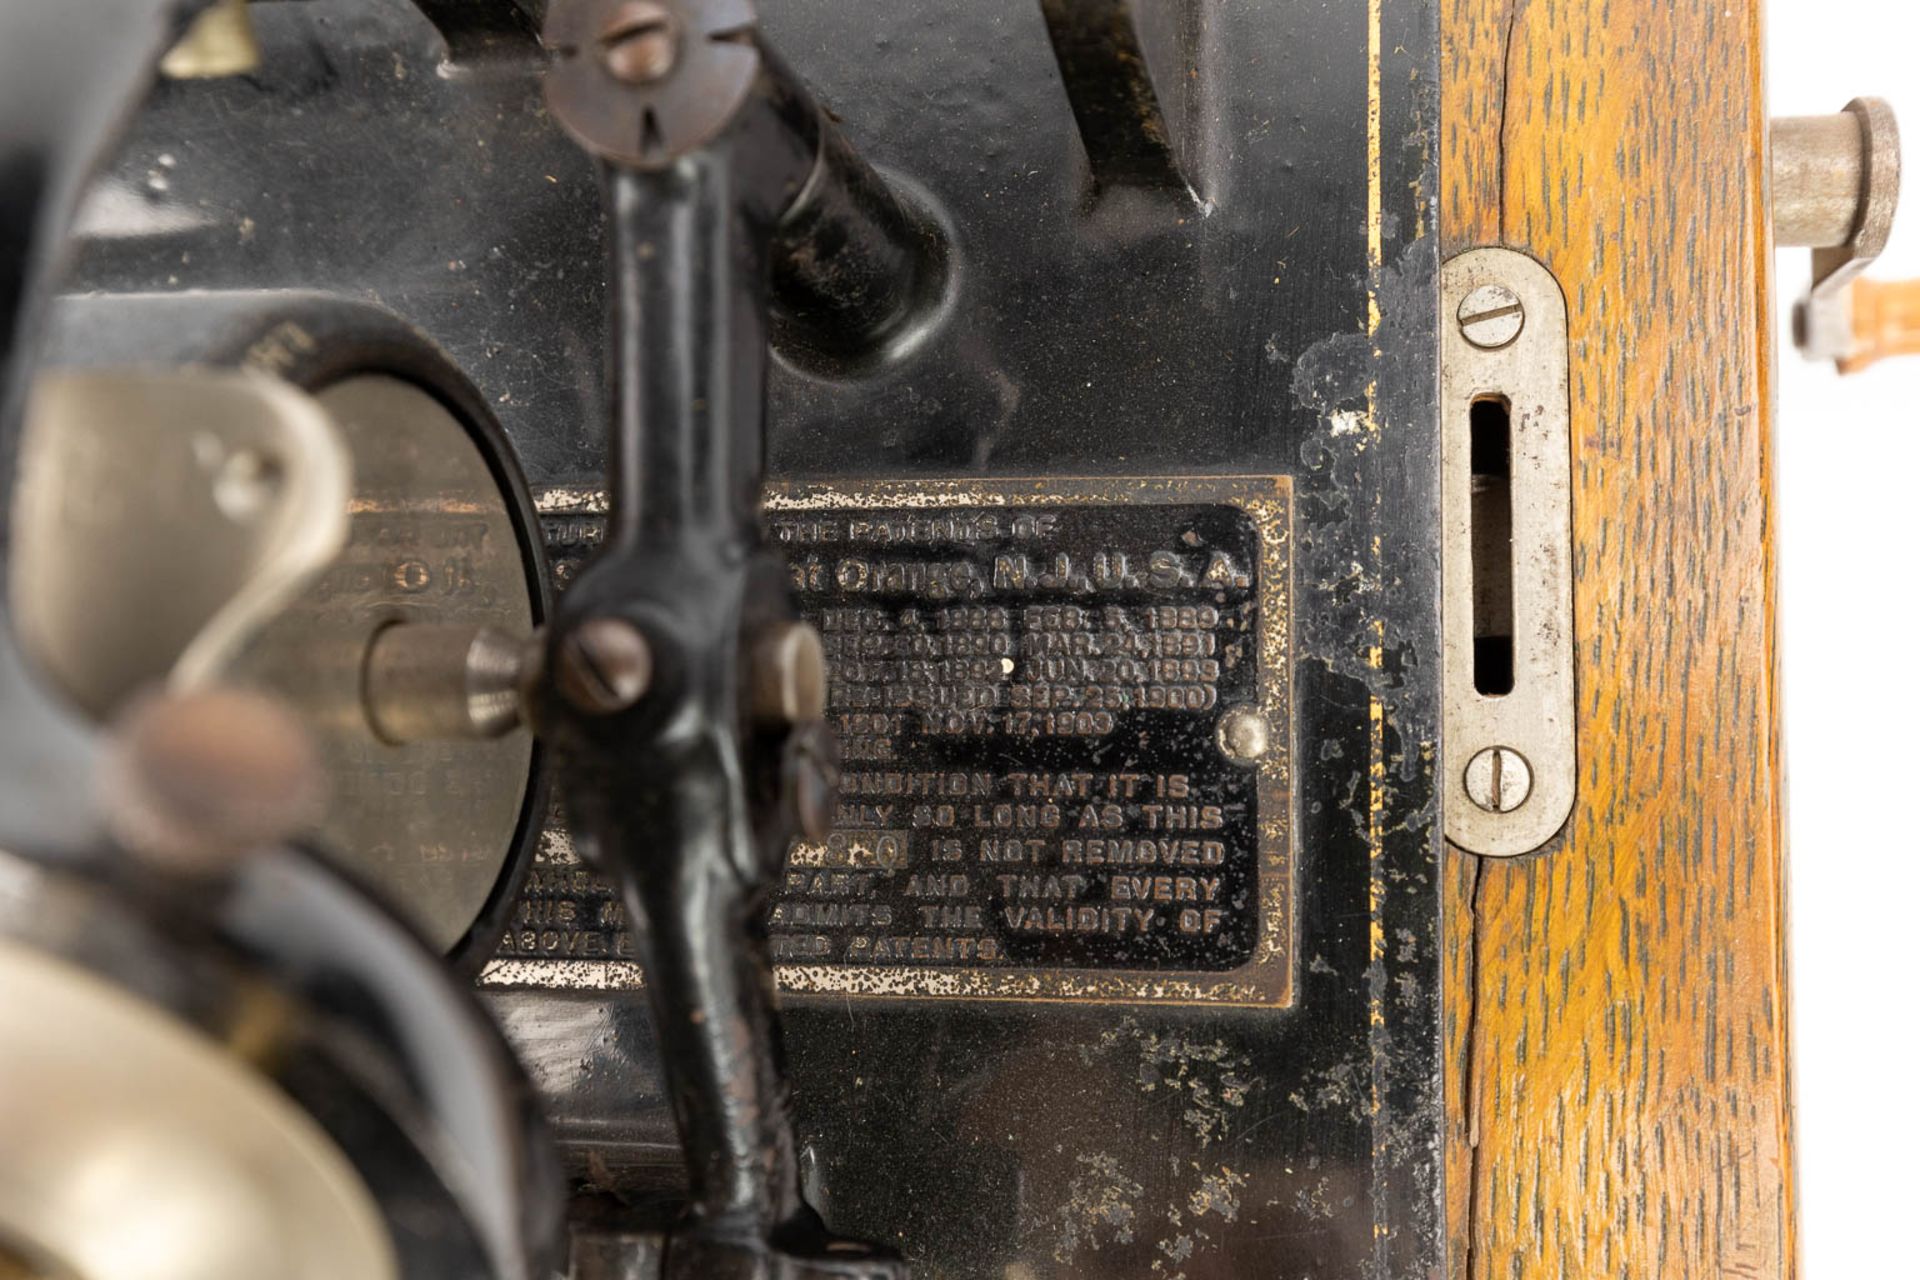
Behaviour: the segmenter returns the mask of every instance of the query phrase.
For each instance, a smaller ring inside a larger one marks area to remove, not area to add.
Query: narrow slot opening
[[[1510,694],[1514,685],[1514,633],[1511,477],[1511,406],[1504,397],[1485,396],[1474,399],[1470,405],[1471,555],[1475,690],[1486,697]]]

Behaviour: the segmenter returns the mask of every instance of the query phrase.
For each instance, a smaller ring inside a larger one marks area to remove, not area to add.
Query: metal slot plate
[[[1452,258],[1443,267],[1441,384],[1443,516],[1444,743],[1446,764],[1445,827],[1448,840],[1471,853],[1513,857],[1537,850],[1555,836],[1570,814],[1575,792],[1569,407],[1566,306],[1561,289],[1547,268],[1521,253],[1502,249],[1475,249]],[[1508,468],[1511,502],[1512,689],[1503,695],[1482,694],[1475,684],[1471,412],[1476,400],[1504,399],[1509,409]],[[1520,307],[1519,332],[1499,347],[1482,346],[1469,338],[1461,304],[1488,285],[1509,289]],[[1508,775],[1507,799],[1496,807],[1484,806],[1489,753],[1501,753]],[[1519,788],[1510,779],[1516,755],[1530,780]]]

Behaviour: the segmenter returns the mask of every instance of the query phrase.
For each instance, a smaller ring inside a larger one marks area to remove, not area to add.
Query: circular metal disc
[[[0,942],[0,1152],[0,1274],[55,1280],[394,1280],[398,1269],[380,1211],[338,1147],[303,1111],[229,1050],[113,985],[41,952]]]
[[[760,56],[749,36],[757,19],[751,0],[712,0],[698,5],[670,4],[679,31],[679,53],[671,71],[654,83],[639,87],[621,82],[608,68],[603,34],[620,7],[619,0],[587,0],[583,3],[549,6],[542,39],[555,56],[543,83],[550,112],[584,148],[606,160],[643,169],[662,168],[716,137],[734,117],[760,69]]]
[[[349,446],[354,472],[350,533],[341,558],[253,642],[231,674],[286,696],[312,719],[332,794],[319,835],[324,846],[363,875],[439,949],[451,949],[472,928],[507,868],[528,796],[533,744],[525,729],[491,740],[390,744],[373,734],[362,698],[363,665],[372,636],[387,625],[415,622],[490,625],[515,636],[531,634],[537,587],[516,525],[488,463],[461,422],[433,396],[395,377],[362,376],[329,387],[318,394]]]

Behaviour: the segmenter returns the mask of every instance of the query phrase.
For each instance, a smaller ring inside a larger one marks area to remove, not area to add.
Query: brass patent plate
[[[798,995],[1287,1006],[1292,994],[1290,483],[1284,478],[984,480],[789,485],[768,493],[767,535],[789,560],[800,611],[823,632],[832,673],[828,713],[842,749],[843,777],[835,835],[794,850],[768,925],[781,988]],[[489,981],[512,985],[631,986],[640,981],[618,907],[552,830]],[[541,499],[549,545],[561,565],[598,542],[598,497],[554,490]]]

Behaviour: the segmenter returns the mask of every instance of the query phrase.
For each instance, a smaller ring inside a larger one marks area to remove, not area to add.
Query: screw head
[[[679,31],[673,12],[657,0],[628,0],[613,11],[598,35],[603,65],[614,78],[631,86],[652,83],[666,76],[678,61]]]
[[[1532,784],[1531,768],[1524,756],[1510,748],[1497,746],[1481,750],[1470,760],[1464,773],[1464,786],[1469,797],[1479,808],[1492,813],[1509,813],[1521,807],[1530,795]]]
[[[1484,350],[1502,349],[1515,341],[1523,330],[1525,319],[1524,308],[1517,295],[1503,284],[1487,284],[1474,289],[1462,301],[1457,312],[1457,319],[1464,337],[1474,346]]]
[[[1255,708],[1243,706],[1230,710],[1221,718],[1216,731],[1216,739],[1220,750],[1228,759],[1236,763],[1250,765],[1256,763],[1265,757],[1271,746],[1271,727],[1266,716]]]
[[[614,616],[587,619],[562,638],[555,655],[554,683],[561,696],[577,710],[594,715],[614,714],[634,706],[650,687],[653,672],[651,648],[644,634],[631,622]]]
[[[818,633],[804,621],[788,620],[769,627],[754,639],[749,655],[748,706],[754,719],[765,725],[799,725],[818,720],[825,714],[827,674],[823,643]]]

